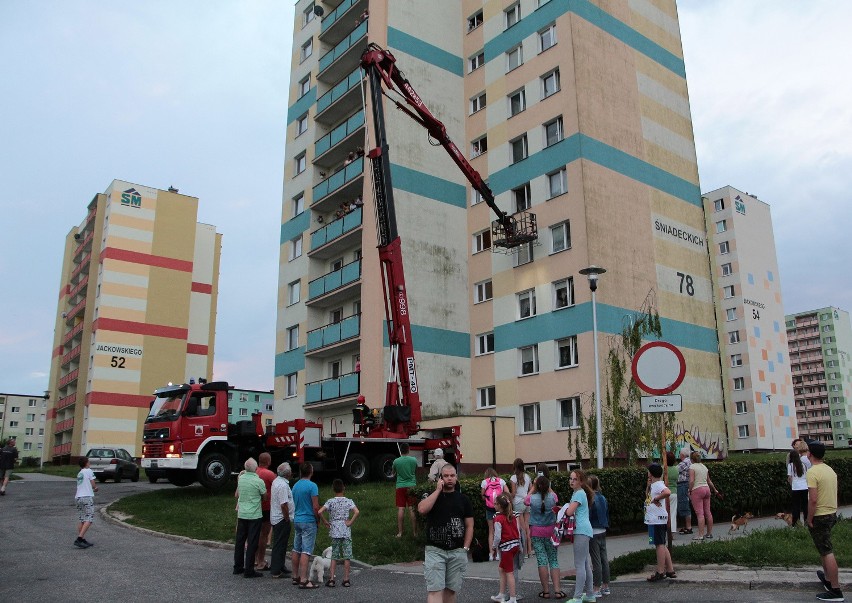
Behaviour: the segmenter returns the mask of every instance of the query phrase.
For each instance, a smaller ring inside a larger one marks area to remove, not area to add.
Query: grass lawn
[[[73,465],[63,465],[59,466],[45,465],[41,470],[38,466],[32,467],[26,467],[18,466],[13,471],[13,475],[16,473],[42,473],[59,476],[75,478],[80,470],[79,466],[75,464]]]

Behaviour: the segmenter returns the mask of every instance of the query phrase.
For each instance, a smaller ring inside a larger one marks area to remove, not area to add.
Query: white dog
[[[330,568],[332,547],[328,547],[322,552],[322,556],[314,556],[310,569],[308,579],[315,584],[322,584],[324,580],[325,571]]]

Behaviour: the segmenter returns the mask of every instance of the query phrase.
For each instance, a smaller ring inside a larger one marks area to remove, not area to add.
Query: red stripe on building
[[[187,353],[190,354],[204,355],[205,357],[208,353],[208,345],[195,344],[187,343]]]
[[[55,420],[57,413],[56,409],[54,408],[50,408],[52,409],[49,409],[46,415],[46,419],[49,420]]]
[[[186,340],[188,336],[188,329],[161,325],[150,324],[124,320],[105,318],[98,318],[93,323],[93,332],[100,329],[105,330],[161,337]]]
[[[58,347],[54,349],[52,356],[52,357],[56,357],[62,355],[63,351],[63,347],[62,346],[58,346]]]
[[[152,395],[141,395],[123,394],[107,392],[91,392],[86,395],[86,405],[96,404],[101,405],[129,407],[142,408],[148,408],[152,399]]]
[[[192,282],[191,289],[192,292],[195,292],[208,294],[212,294],[212,284],[201,283],[197,282]]]
[[[67,295],[70,292],[71,288],[70,282],[64,286],[60,288],[60,292],[59,297],[60,299]]]
[[[107,259],[111,259],[133,263],[165,268],[185,272],[191,272],[193,268],[193,263],[189,261],[148,254],[110,247],[107,247],[100,256],[101,260]]]

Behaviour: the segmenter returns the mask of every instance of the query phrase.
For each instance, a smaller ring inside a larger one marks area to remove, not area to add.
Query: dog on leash
[[[784,520],[788,527],[792,525],[793,521],[791,513],[780,512],[775,515],[775,519]]]
[[[749,519],[753,518],[753,514],[751,512],[747,512],[741,515],[736,515],[732,516],[730,529],[729,530],[729,534],[738,530],[741,526],[743,529],[743,534],[745,534],[747,530]]]
[[[308,579],[315,584],[323,584],[325,572],[330,568],[331,562],[331,555],[332,551],[331,547],[328,547],[322,551],[322,555],[315,556],[310,567]]]

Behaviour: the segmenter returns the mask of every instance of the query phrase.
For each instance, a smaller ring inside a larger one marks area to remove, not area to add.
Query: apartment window
[[[747,413],[747,403],[744,401],[737,401],[736,404],[736,414],[743,414]]]
[[[728,276],[732,274],[732,264],[730,263],[726,263],[721,265],[722,271],[722,276]]]
[[[732,355],[731,356],[731,367],[739,367],[743,365],[742,355],[740,354],[734,354]]]
[[[306,153],[302,153],[294,159],[295,163],[295,174],[298,175],[302,173],[306,170]]]
[[[25,436],[30,436],[34,435],[34,428],[25,428]]]
[[[538,32],[539,44],[540,52],[543,52],[556,44],[556,35],[555,24],[551,24],[546,28]]]
[[[27,414],[26,416],[26,420],[27,422],[31,422],[35,421],[35,414]]]
[[[299,81],[299,98],[305,96],[310,90],[310,74],[303,79]]]
[[[523,57],[522,46],[520,45],[506,52],[506,58],[507,64],[506,71],[508,72],[513,70],[523,64]]]
[[[302,235],[301,235],[290,241],[289,261],[291,261],[302,256]]]
[[[727,227],[726,220],[721,220],[717,222],[716,223],[716,231],[717,233],[721,233],[727,231]]]
[[[471,153],[472,157],[476,157],[488,151],[487,135],[476,140],[471,143]]]
[[[745,386],[744,377],[736,377],[733,381],[733,389],[736,390],[744,390]]]
[[[571,244],[570,237],[570,223],[566,221],[550,227],[551,239],[551,253],[556,253],[570,248]]]
[[[486,94],[484,92],[470,99],[470,113],[472,114],[477,112],[485,108],[486,104]]]
[[[509,111],[511,117],[525,110],[526,108],[525,89],[520,89],[509,96]]]
[[[34,399],[29,399],[28,402],[28,406],[32,408],[37,406],[37,401]]]
[[[559,405],[560,420],[559,424],[561,428],[570,428],[572,429],[580,427],[581,413],[581,401],[579,397],[573,397],[566,399],[562,399],[558,401]]]
[[[293,397],[297,395],[297,373],[288,374],[285,378],[286,382],[286,397]]]
[[[492,332],[481,334],[476,336],[476,356],[482,355],[494,353],[494,333]]]
[[[17,421],[10,421],[9,423],[9,427],[12,428],[17,428],[19,424],[19,422]]]
[[[484,52],[480,52],[473,56],[468,59],[469,63],[469,72],[476,70],[484,64]]]
[[[729,341],[729,343],[734,344],[738,343],[740,342],[740,338],[739,331],[735,330],[728,333]]]
[[[520,9],[520,5],[521,4],[517,3],[512,6],[504,11],[505,17],[505,26],[507,29],[515,25],[519,21],[521,17]]]
[[[724,199],[718,199],[714,201],[714,209],[716,212],[724,210],[725,206]]]
[[[522,422],[522,433],[531,433],[541,431],[540,410],[540,403],[535,403],[521,406]]]
[[[729,243],[728,241],[724,241],[719,244],[719,248],[720,254],[728,254],[729,252]]]
[[[26,451],[31,451],[32,449],[32,442],[24,442],[23,446],[23,450]]]
[[[240,408],[239,411],[239,416],[245,417],[248,416],[248,409],[246,408]]]
[[[483,13],[481,10],[468,18],[468,32],[469,32],[483,24]]]
[[[547,175],[549,192],[549,198],[553,198],[567,192],[567,170],[563,168]]]
[[[512,162],[516,163],[528,157],[528,146],[526,133],[520,137],[510,142],[512,154]]]
[[[38,436],[43,436],[44,434],[44,428],[39,428]]]
[[[563,368],[578,366],[578,361],[577,336],[571,336],[557,341],[557,368]]]
[[[535,290],[531,289],[517,294],[518,306],[518,315],[519,319],[528,318],[537,314]]]
[[[314,3],[311,3],[303,12],[303,27],[309,23],[314,20],[315,16],[314,7],[315,9]]]
[[[529,242],[521,245],[518,248],[518,252],[514,256],[513,263],[515,267],[523,265],[531,262],[534,260],[533,251],[533,243]]]
[[[292,216],[294,217],[300,215],[304,210],[304,197],[303,193],[300,193],[292,199]]]
[[[312,38],[311,38],[301,46],[300,58],[300,62],[302,62],[311,56],[313,51],[313,42]]]
[[[300,288],[301,282],[299,279],[288,284],[288,305],[292,305],[300,301]]]
[[[307,131],[308,125],[308,117],[307,113],[297,119],[297,131],[296,135],[298,136],[302,134]]]
[[[554,309],[558,309],[574,305],[574,290],[573,277],[569,277],[569,278],[557,281],[553,283],[554,297]]]
[[[552,146],[563,139],[563,124],[561,116],[544,125],[544,142],[546,147]]]
[[[825,343],[831,343],[835,342],[835,337],[833,336],[828,336],[830,337],[825,337],[824,340]]]
[[[728,321],[732,321],[737,319],[736,312],[736,308],[730,308],[726,309],[726,320]]]
[[[476,190],[472,190],[471,193],[471,206],[475,205],[483,201],[482,196],[480,192]]]
[[[296,325],[287,329],[287,350],[293,350],[298,347],[299,331],[299,327],[300,326]]]
[[[745,438],[749,437],[749,429],[748,425],[740,425],[742,426],[738,426],[738,437],[741,438]]]
[[[829,324],[822,326],[822,331],[825,332],[829,332],[833,330],[833,325]]]
[[[492,281],[490,280],[483,281],[474,285],[474,303],[480,303],[486,301],[491,300],[493,296],[492,285]]]
[[[485,250],[491,248],[491,232],[489,228],[473,235],[473,253],[477,253]]]
[[[273,404],[271,403],[265,403],[264,407],[264,411],[267,412],[273,412]]]
[[[559,70],[555,69],[541,77],[542,85],[542,99],[546,98],[554,94],[560,90],[560,77]]]
[[[12,406],[14,407],[11,407],[11,412],[14,413],[19,413],[20,411],[20,407],[16,406]]]
[[[495,386],[490,386],[477,389],[477,409],[490,408],[496,406],[496,390]]]
[[[734,285],[724,286],[724,296],[726,299],[735,297],[735,287]]]
[[[828,360],[830,361],[826,362],[826,367],[831,368],[837,366],[838,366],[838,361],[834,360]]]
[[[515,208],[515,212],[527,211],[531,206],[531,193],[530,184],[527,183],[522,186],[512,190],[512,194]]]
[[[520,376],[537,374],[539,370],[538,351],[538,344],[519,348],[520,362]]]

